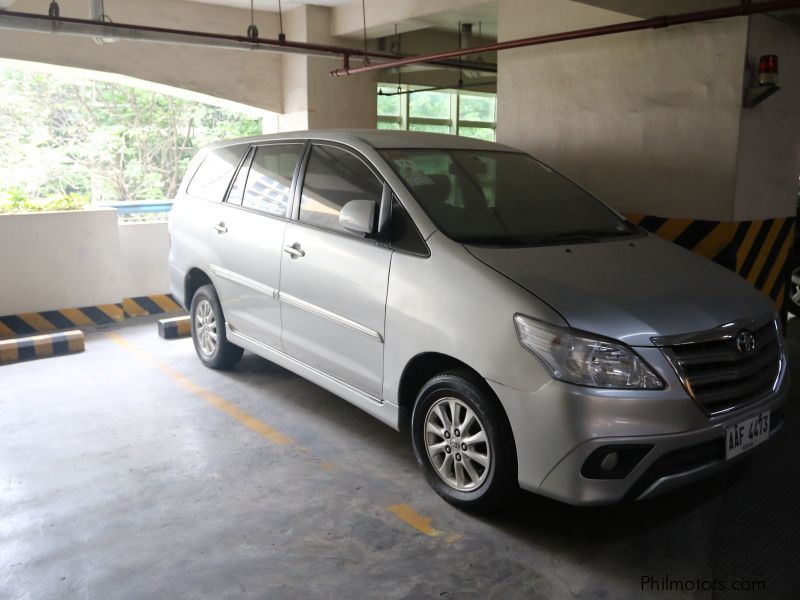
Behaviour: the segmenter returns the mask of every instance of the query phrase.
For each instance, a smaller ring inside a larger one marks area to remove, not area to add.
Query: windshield
[[[588,241],[633,234],[635,230],[606,206],[568,179],[528,155],[512,152],[435,149],[394,149],[382,151],[382,155],[399,175],[439,230],[455,241],[470,244],[503,245],[528,245]]]

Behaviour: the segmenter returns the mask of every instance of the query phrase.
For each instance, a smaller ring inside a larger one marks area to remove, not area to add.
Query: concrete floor
[[[235,598],[446,598],[796,598],[799,589],[800,423],[791,410],[782,434],[741,467],[656,500],[601,509],[577,509],[527,494],[513,511],[487,518],[470,516],[450,507],[431,492],[417,468],[407,435],[394,432],[353,407],[284,370],[248,353],[234,373],[214,372],[199,365],[189,339],[166,342],[158,338],[152,320],[88,334],[85,354],[0,367],[0,599]],[[640,590],[642,576],[716,580],[765,579],[766,593],[655,593]],[[792,354],[800,357],[800,323],[791,322]]]

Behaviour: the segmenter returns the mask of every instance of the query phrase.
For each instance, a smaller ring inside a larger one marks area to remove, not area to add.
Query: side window
[[[224,198],[226,191],[246,149],[245,145],[238,145],[221,148],[211,151],[202,162],[192,179],[187,188],[187,194],[197,198],[217,202],[221,202]]]
[[[362,160],[349,152],[332,146],[316,145],[312,147],[304,179],[299,216],[300,221],[344,232],[339,223],[339,214],[343,205],[352,200],[373,200],[380,206],[383,185]]]
[[[429,256],[429,251],[425,243],[409,215],[399,201],[395,198],[392,203],[391,224],[391,245],[395,249],[413,254],[424,256]]]
[[[233,181],[229,191],[226,203],[240,206],[242,203],[246,181],[247,181],[248,174],[253,153],[253,149],[250,149]]]
[[[273,144],[256,147],[245,189],[241,206],[268,214],[285,217],[291,200],[291,187],[295,168],[304,148],[303,144]]]

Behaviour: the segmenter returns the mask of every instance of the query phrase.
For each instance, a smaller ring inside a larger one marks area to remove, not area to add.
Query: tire
[[[199,288],[191,299],[190,314],[191,333],[197,355],[205,366],[216,369],[229,369],[239,362],[243,354],[243,349],[227,341],[224,315],[216,292],[213,285],[208,284]]]
[[[787,290],[786,305],[789,312],[796,316],[800,317],[800,257],[797,256],[790,259],[789,268],[789,277],[787,283]],[[792,280],[796,278],[797,284]]]
[[[422,469],[429,484],[442,498],[459,508],[479,513],[490,512],[509,505],[518,498],[517,461],[513,435],[507,418],[495,396],[485,382],[467,370],[455,370],[435,376],[424,385],[418,395],[412,414],[412,440],[417,462]],[[482,430],[486,442],[478,441]],[[454,424],[452,417],[454,407],[457,414]],[[466,431],[459,429],[468,421]]]

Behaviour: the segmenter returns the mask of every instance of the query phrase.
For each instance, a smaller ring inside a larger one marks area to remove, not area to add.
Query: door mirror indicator
[[[375,200],[353,200],[346,203],[342,208],[339,215],[339,224],[346,230],[353,233],[368,235],[372,234],[374,231],[376,204]]]

